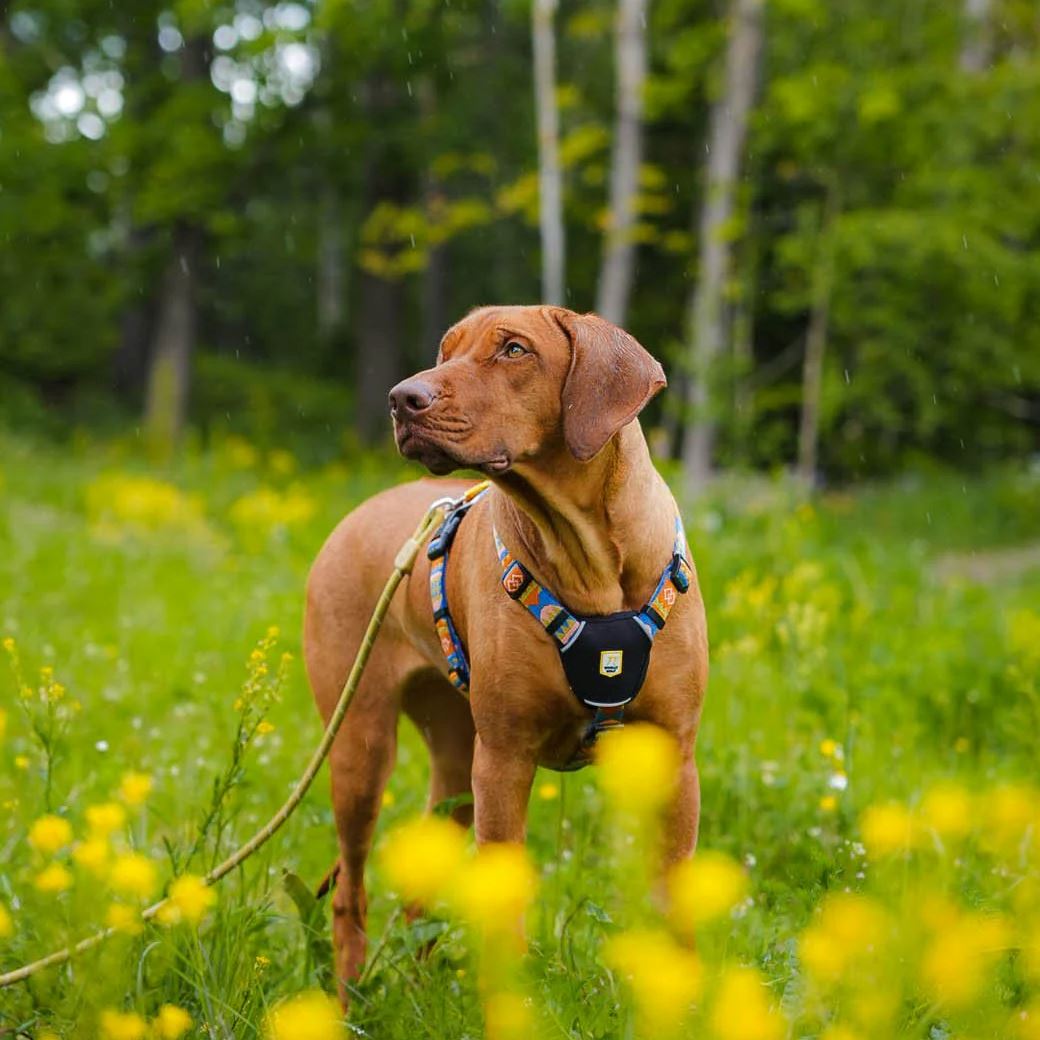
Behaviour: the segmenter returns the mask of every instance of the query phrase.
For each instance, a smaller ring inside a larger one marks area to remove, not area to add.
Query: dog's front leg
[[[665,818],[664,853],[665,865],[669,866],[692,855],[697,841],[700,811],[700,789],[699,778],[692,741],[681,745],[681,763],[675,793],[667,809]]]
[[[478,844],[501,842],[523,843],[525,839],[527,807],[536,767],[533,755],[527,754],[522,747],[510,746],[503,742],[488,743],[478,734],[476,739],[472,774],[475,815],[475,833]]]

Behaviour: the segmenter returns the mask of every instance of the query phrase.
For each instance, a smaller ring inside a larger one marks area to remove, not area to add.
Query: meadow
[[[710,617],[712,674],[698,754],[703,785],[702,867],[671,879],[671,912],[642,885],[653,844],[653,786],[642,805],[618,803],[616,784],[668,757],[636,729],[612,763],[571,775],[539,773],[531,799],[529,859],[480,866],[454,838],[402,830],[424,805],[426,764],[420,741],[406,721],[369,876],[371,955],[344,1034],[377,1038],[571,1037],[586,1040],[677,1035],[721,1040],[1040,1037],[1040,568],[1034,548],[1040,540],[1040,473],[1019,467],[973,477],[939,472],[806,498],[782,480],[730,480],[683,510]],[[329,987],[328,908],[309,895],[336,856],[325,773],[285,829],[210,899],[187,885],[166,920],[139,924],[135,911],[178,874],[202,875],[279,806],[321,733],[298,653],[303,586],[308,565],[337,518],[368,494],[417,473],[394,457],[373,452],[315,470],[234,437],[184,452],[174,465],[148,466],[133,441],[74,438],[62,446],[0,435],[0,724],[0,972],[110,923],[121,933],[92,952],[0,993],[0,1036],[55,1037],[328,1037],[338,1035],[321,1002],[277,1007],[284,998]],[[431,915],[407,922],[399,893],[435,876],[435,845],[447,875],[473,896],[460,908],[430,890]],[[486,923],[528,902],[526,954]],[[681,942],[696,925],[697,953]]]

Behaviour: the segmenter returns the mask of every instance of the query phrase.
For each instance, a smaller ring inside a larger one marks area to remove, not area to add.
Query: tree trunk
[[[382,440],[389,432],[388,392],[401,378],[402,313],[404,305],[404,284],[399,280],[386,279],[363,270],[359,283],[361,299],[359,319],[356,419],[358,433],[364,443],[369,444]]]
[[[534,84],[537,122],[539,177],[539,215],[542,261],[542,288],[543,302],[561,306],[565,301],[565,243],[562,207],[562,179],[559,156],[559,134],[555,76],[555,42],[553,21],[557,0],[532,0],[532,28],[535,76]]]
[[[806,488],[815,487],[818,461],[819,425],[823,379],[823,365],[827,341],[833,281],[834,259],[833,227],[840,205],[836,181],[832,181],[828,188],[819,235],[819,253],[813,274],[811,314],[807,331],[803,371],[802,404],[799,429],[797,477]]]
[[[319,202],[317,312],[318,333],[323,343],[328,343],[336,336],[344,324],[346,291],[345,281],[343,212],[338,188],[327,174]]]
[[[195,228],[179,224],[174,230],[171,255],[163,275],[147,385],[144,424],[147,443],[151,451],[161,457],[169,456],[181,437],[186,420],[189,390],[191,358],[196,338],[197,316],[195,289],[200,236]]]
[[[643,94],[647,69],[647,51],[646,28],[647,0],[618,0],[615,48],[617,110],[611,164],[609,209],[596,307],[597,312],[608,320],[620,325],[625,322],[634,274],[636,247],[633,235],[637,217],[636,208],[642,152]]]
[[[960,67],[965,73],[976,74],[982,73],[990,65],[992,54],[992,35],[991,16],[992,0],[964,0],[964,32],[960,58]]]
[[[714,383],[716,362],[723,350],[726,332],[723,304],[731,250],[727,232],[733,212],[749,117],[757,85],[762,35],[762,0],[733,0],[733,19],[726,53],[724,90],[711,112],[707,165],[699,228],[699,267],[696,287],[689,300],[687,366],[690,376],[687,393],[688,424],[681,449],[686,486],[695,489],[707,481],[713,473],[713,452],[716,428]]]

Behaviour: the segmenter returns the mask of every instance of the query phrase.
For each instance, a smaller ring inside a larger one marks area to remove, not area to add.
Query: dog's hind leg
[[[340,849],[333,894],[333,936],[336,975],[342,1004],[348,1003],[348,984],[359,975],[365,960],[367,904],[364,873],[386,785],[393,769],[396,753],[398,719],[405,676],[416,666],[411,648],[387,639],[376,645],[329,755],[333,810]],[[309,609],[306,620],[305,643],[309,678],[321,716],[327,722],[335,706],[363,628],[341,614]]]

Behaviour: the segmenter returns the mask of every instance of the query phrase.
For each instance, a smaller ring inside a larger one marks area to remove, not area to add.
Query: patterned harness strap
[[[501,582],[507,593],[529,611],[558,643],[560,652],[565,653],[579,636],[586,623],[573,614],[547,589],[537,581],[526,567],[512,555],[499,536],[497,529],[493,529],[497,552],[502,568]],[[681,519],[677,513],[675,520],[675,534],[672,559],[664,570],[648,603],[632,618],[641,627],[651,643],[664,626],[679,594],[687,593],[691,580],[691,569],[686,557],[687,544]]]
[[[428,557],[431,561],[430,578],[430,590],[436,631],[448,666],[448,677],[455,687],[465,694],[469,693],[469,668],[464,648],[453,622],[448,605],[445,578],[450,548],[462,519],[475,502],[488,490],[490,484],[486,481],[471,487],[455,504],[430,542],[427,552]]]

